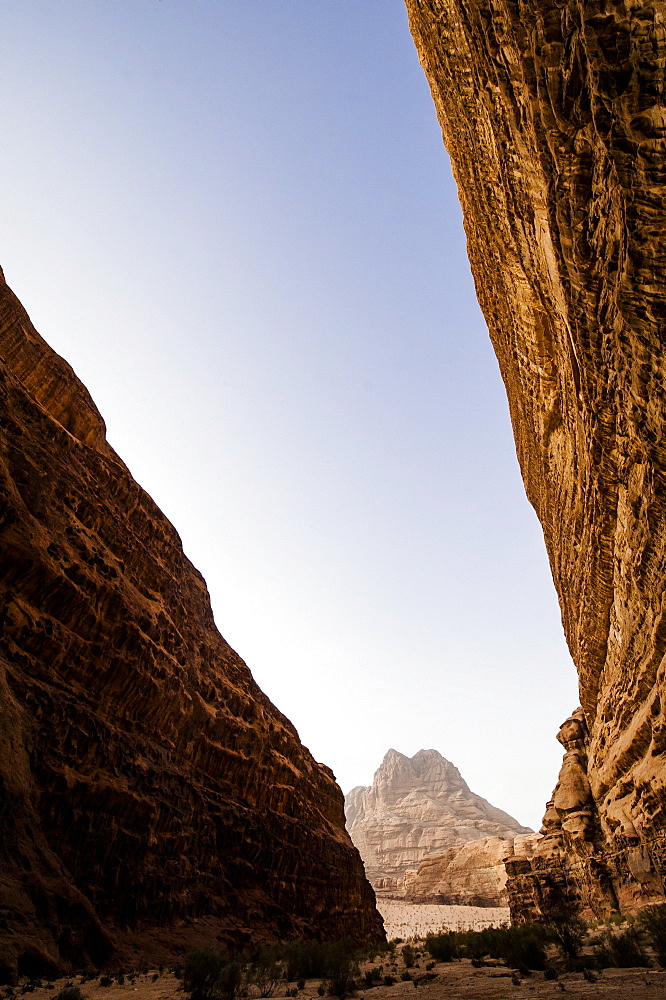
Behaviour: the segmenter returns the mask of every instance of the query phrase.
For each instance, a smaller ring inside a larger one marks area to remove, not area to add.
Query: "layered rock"
[[[204,580],[183,554],[179,536],[106,442],[104,423],[90,397],[69,366],[38,335],[2,277],[0,283],[0,531],[2,542],[0,589],[0,977],[124,960],[137,947],[149,958],[161,958],[199,942],[220,940],[239,945],[254,939],[300,936],[378,940],[384,932],[360,860],[344,828],[343,798],[329,769],[313,760],[290,723],[261,692],[244,663],[216,630]]]
[[[568,643],[579,674],[582,711],[575,720],[577,750],[567,736],[564,771],[547,820],[543,853],[530,865],[516,863],[514,917],[528,916],[560,905],[599,915],[619,905],[630,909],[663,895],[666,872],[666,601],[666,420],[664,330],[666,319],[666,128],[664,4],[616,0],[406,0],[412,32],[429,81],[459,189],[473,274],[507,390],[517,449],[527,492],[542,524]]]
[[[404,899],[411,903],[492,907],[505,907],[509,905],[506,862],[518,859],[527,860],[532,856],[536,846],[541,839],[539,834],[530,833],[521,835],[509,840],[497,837],[482,838],[450,849],[440,855],[425,858],[415,871],[408,871],[404,878]]]
[[[390,749],[375,774],[372,787],[355,787],[346,797],[345,804],[348,830],[363,859],[367,875],[379,894],[400,896],[404,894],[406,872],[416,868],[424,858],[440,855],[451,850],[455,852],[467,843],[488,837],[510,841],[517,835],[531,832],[506,813],[471,791],[455,766],[434,750],[422,750],[410,758]]]

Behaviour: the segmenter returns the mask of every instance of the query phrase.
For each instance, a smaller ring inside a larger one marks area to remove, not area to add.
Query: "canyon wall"
[[[246,666],[216,630],[204,580],[185,557],[177,533],[106,442],[103,419],[71,368],[40,337],[0,274],[0,708],[0,980],[131,960],[139,951],[145,960],[164,960],[197,944],[221,941],[237,947],[253,941],[301,936],[379,941],[384,934],[359,855],[346,832],[342,796],[329,769],[313,760],[291,725],[259,690]]]
[[[666,262],[666,100],[664,96],[665,4],[598,0],[406,0],[411,29],[430,86],[459,189],[473,275],[506,387],[517,449],[527,493],[542,524],[568,643],[579,674],[582,710],[565,723],[561,737],[567,751],[558,787],[546,815],[544,844],[533,860],[514,864],[509,882],[514,918],[521,919],[560,907],[600,916],[614,908],[634,909],[663,896],[666,871],[666,704],[664,693],[666,634],[665,274]]]
[[[488,873],[482,869],[497,867],[500,853],[513,854],[513,839],[532,832],[470,789],[457,768],[434,749],[420,750],[411,759],[391,748],[375,773],[372,786],[357,786],[345,798],[347,828],[363,859],[367,875],[379,895],[399,898],[406,895],[414,902],[423,902],[425,897],[437,895],[428,902],[442,902],[447,895],[486,900],[469,905],[506,905],[504,894],[504,871]],[[433,862],[426,868],[425,858]]]

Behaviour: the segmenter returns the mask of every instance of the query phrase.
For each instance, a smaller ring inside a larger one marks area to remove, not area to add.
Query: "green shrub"
[[[288,943],[285,948],[286,966],[286,976],[289,981],[295,981],[299,979],[326,978],[328,974],[330,944],[316,941],[294,941]]]
[[[67,985],[56,994],[55,1000],[84,1000],[84,995],[78,986],[71,985]]]
[[[367,970],[364,974],[363,980],[366,988],[372,988],[380,983],[382,979],[381,970],[373,967]]]
[[[304,979],[320,978],[327,981],[330,993],[339,996],[346,996],[353,988],[355,976],[358,972],[357,957],[357,950],[350,938],[334,942],[300,941],[290,942],[285,946],[286,974],[289,981]]]
[[[432,957],[440,961],[450,961],[463,957],[480,960],[487,956],[497,959],[502,959],[509,965],[515,968],[522,967],[532,970],[541,970],[545,968],[546,962],[545,944],[548,940],[548,934],[544,925],[535,923],[510,927],[486,928],[480,931],[453,931],[435,935],[429,935],[426,939],[426,948]]]
[[[649,963],[641,944],[639,936],[635,928],[630,926],[625,930],[615,933],[609,930],[605,931],[595,949],[595,955],[602,966],[610,966],[620,968],[647,967]]]
[[[406,968],[413,968],[416,960],[416,954],[414,948],[409,945],[404,945],[401,951],[402,957]]]
[[[248,973],[248,982],[255,986],[261,998],[271,997],[275,991],[281,978],[282,972],[278,951],[274,948],[264,947],[258,950],[249,966]]]
[[[656,904],[648,907],[641,912],[638,918],[638,922],[645,932],[654,950],[657,960],[662,967],[666,967],[666,904]]]
[[[330,944],[328,951],[328,971],[329,991],[332,995],[343,998],[349,995],[355,988],[355,976],[358,971],[358,966],[355,960],[353,946],[348,939]]]
[[[587,926],[584,921],[575,916],[567,915],[551,919],[546,925],[548,937],[559,947],[566,959],[571,960],[576,959],[579,954],[587,933]]]
[[[243,974],[241,965],[217,949],[209,947],[192,950],[185,957],[183,968],[183,988],[190,996],[192,1000],[235,1000],[240,994],[243,983]]]
[[[430,933],[426,939],[425,945],[426,949],[435,960],[445,962],[449,962],[460,957],[460,945],[458,932],[444,932],[436,935]]]

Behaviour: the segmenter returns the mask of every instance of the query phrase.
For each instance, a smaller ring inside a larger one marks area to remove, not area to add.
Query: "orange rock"
[[[360,859],[344,828],[343,798],[330,769],[314,761],[289,722],[260,691],[245,664],[216,630],[204,581],[185,556],[177,533],[106,442],[102,417],[69,366],[39,336],[2,278],[0,282],[0,531],[3,545],[0,578],[0,978],[129,960],[138,949],[148,959],[163,960],[192,945],[219,940],[239,946],[253,940],[295,937],[381,939],[382,925]]]
[[[575,784],[574,802],[589,782],[590,798],[578,812],[556,796],[548,813],[549,834],[533,861],[514,862],[514,917],[562,907],[600,916],[618,906],[631,910],[664,895],[666,870],[666,601],[666,354],[663,347],[666,318],[666,102],[662,64],[666,51],[663,2],[647,6],[610,0],[602,5],[563,0],[407,0],[412,33],[430,85],[460,193],[473,275],[507,390],[517,449],[527,493],[542,524],[569,647],[578,670],[585,737],[574,768],[570,756],[560,790]],[[641,881],[635,877],[628,859],[641,850]]]

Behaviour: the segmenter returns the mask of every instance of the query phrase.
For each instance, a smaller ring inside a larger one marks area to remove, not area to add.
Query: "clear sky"
[[[186,552],[208,581],[217,625],[316,757],[332,767],[344,790],[369,782],[389,746],[409,755],[432,746],[457,765],[473,790],[537,828],[562,760],[554,732],[577,703],[575,672],[566,648],[539,525],[524,495],[510,430],[505,395],[469,274],[459,204],[427,86],[417,59],[401,0],[3,0],[0,10],[0,80],[4,193],[0,207],[5,274],[42,334],[76,369],[106,418],[109,441],[180,532]]]

